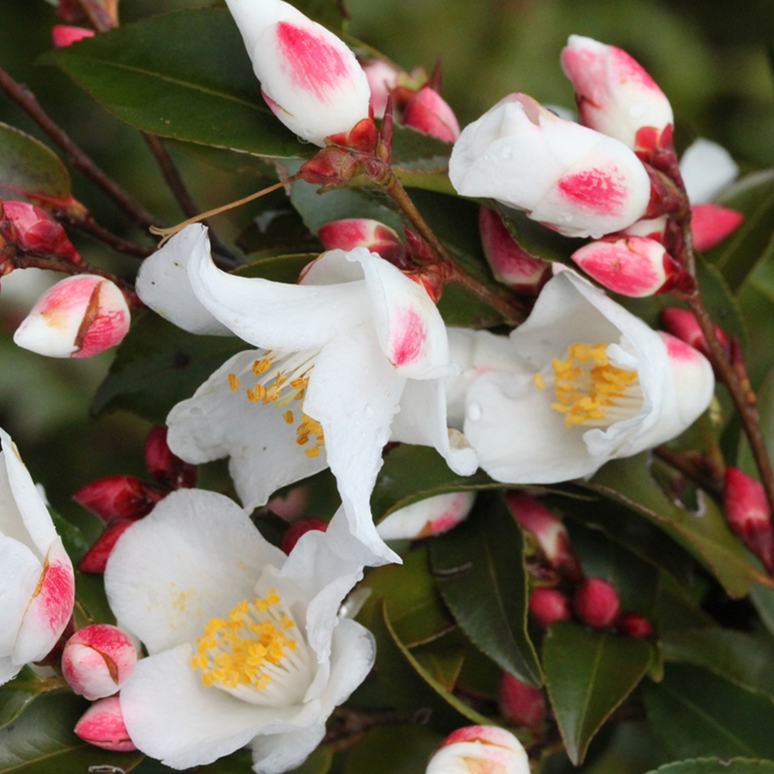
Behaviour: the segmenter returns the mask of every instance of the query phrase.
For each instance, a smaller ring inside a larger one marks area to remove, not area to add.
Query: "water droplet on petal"
[[[508,159],[512,156],[513,150],[512,146],[508,145],[504,145],[501,149],[500,153],[503,159]]]
[[[474,402],[469,404],[467,408],[467,417],[469,420],[474,422],[479,421],[482,415],[482,409],[480,404]]]

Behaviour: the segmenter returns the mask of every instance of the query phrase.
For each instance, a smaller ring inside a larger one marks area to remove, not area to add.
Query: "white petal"
[[[142,301],[161,316],[184,330],[198,334],[221,335],[232,335],[231,331],[219,321],[203,306],[194,293],[188,275],[188,266],[194,256],[201,254],[209,259],[210,245],[206,228],[199,224],[191,224],[175,235],[159,250],[150,256],[142,263],[136,279],[136,291]]]
[[[411,540],[432,535],[440,534],[455,526],[467,517],[475,502],[475,492],[460,491],[431,496],[406,506],[390,514],[376,526],[381,537],[386,540]]]
[[[280,734],[256,736],[251,745],[253,755],[253,771],[263,774],[278,774],[296,769],[317,747],[325,736],[325,722],[310,727]]]
[[[199,637],[207,620],[225,614],[241,600],[252,596],[255,583],[266,564],[282,565],[285,555],[262,538],[242,509],[226,497],[213,492],[198,490],[177,490],[161,501],[150,514],[129,528],[120,538],[109,559],[105,574],[105,587],[111,607],[117,618],[144,642],[150,654]]]
[[[739,168],[727,150],[720,145],[704,138],[698,138],[685,152],[680,162],[680,169],[689,198],[692,203],[708,202],[713,200],[721,190],[732,182],[738,176]]]
[[[334,631],[331,664],[331,674],[328,688],[324,699],[326,706],[335,707],[346,701],[354,690],[359,686],[368,675],[374,664],[376,649],[375,639],[367,629],[353,620],[343,619]]]
[[[0,565],[3,569],[0,584],[0,656],[9,657],[8,668],[10,672],[14,666],[17,673],[24,663],[10,659],[27,606],[36,587],[42,568],[41,563],[27,546],[10,537],[0,537]],[[13,674],[2,679],[2,669],[0,669],[0,683],[11,678]]]

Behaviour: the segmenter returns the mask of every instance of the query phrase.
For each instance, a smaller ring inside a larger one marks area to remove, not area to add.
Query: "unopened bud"
[[[137,750],[132,742],[125,726],[118,696],[113,696],[95,701],[75,725],[74,732],[85,742],[109,751],[125,752]]]
[[[538,730],[544,724],[546,712],[545,696],[541,689],[529,686],[507,673],[503,673],[498,684],[498,704],[500,712],[509,724],[519,727],[524,727],[531,730]]]
[[[583,622],[595,628],[606,628],[614,622],[619,613],[620,603],[617,591],[609,581],[596,577],[584,579],[577,587],[573,596],[572,605],[575,615]]]
[[[7,200],[3,202],[3,215],[12,224],[14,229],[13,236],[19,249],[41,252],[59,257],[74,263],[80,263],[82,258],[67,236],[62,226],[45,210],[29,203],[20,201]]]
[[[402,124],[434,136],[448,142],[454,142],[460,134],[460,128],[454,112],[445,100],[431,86],[426,85],[415,92],[408,102],[403,111],[401,119]]]
[[[96,34],[94,30],[82,27],[69,25],[53,25],[51,32],[53,45],[57,48],[67,47],[83,39],[92,37]]]
[[[732,530],[742,541],[749,550],[759,558],[769,572],[774,572],[774,538],[772,532],[771,516],[765,491],[762,485],[737,468],[730,466],[726,468],[724,485],[723,502],[727,520]]]
[[[504,729],[493,726],[471,726],[457,729],[443,741],[432,755],[426,770],[426,774],[529,774],[530,770],[528,756],[522,745],[514,735]]]
[[[693,248],[699,251],[708,250],[716,245],[738,228],[744,220],[744,216],[741,212],[715,204],[707,203],[691,205],[691,229]]]
[[[588,244],[573,253],[572,258],[581,269],[607,289],[631,297],[644,297],[663,292],[671,288],[679,277],[680,269],[661,243],[649,238],[632,236],[614,241],[596,241]]]
[[[400,70],[383,59],[372,59],[362,65],[368,81],[373,110],[375,118],[383,118],[390,93],[398,84],[401,74]]]
[[[533,590],[529,597],[528,610],[539,626],[546,628],[555,622],[561,620],[566,620],[570,618],[570,606],[569,601],[565,594],[553,588],[540,587]]]
[[[620,617],[617,623],[619,630],[626,635],[639,639],[645,639],[651,636],[653,632],[653,627],[650,621],[645,617],[640,614],[633,612],[627,612]]]
[[[417,539],[441,534],[449,530],[467,518],[473,506],[475,499],[475,492],[453,492],[430,497],[406,506],[391,514],[377,525],[377,531],[383,540]]]
[[[137,652],[129,636],[119,628],[108,624],[93,624],[77,631],[66,643],[62,656],[62,674],[74,692],[92,701],[115,694],[127,680],[133,671],[137,660]]]
[[[281,545],[281,549],[289,555],[301,537],[309,531],[320,531],[325,532],[328,527],[328,523],[322,520],[313,518],[303,519],[293,522],[285,531],[282,536]]]
[[[399,266],[405,259],[406,250],[397,233],[390,228],[376,220],[361,218],[335,220],[322,226],[318,231],[318,236],[326,250],[340,249],[348,251],[358,247],[364,247],[370,251],[376,253],[389,262]]]
[[[130,312],[123,294],[115,284],[100,276],[83,274],[69,277],[57,283],[40,297],[14,334],[14,341],[18,346],[48,357],[90,357],[118,344],[128,332],[130,323]]]
[[[512,236],[499,214],[487,207],[482,206],[479,211],[479,227],[483,251],[495,278],[503,284],[518,292],[537,295],[542,287],[551,276],[551,268],[549,263],[527,253]]]
[[[157,487],[145,483],[133,476],[119,474],[95,480],[84,485],[71,495],[73,500],[96,515],[104,522],[110,522],[117,519],[137,519],[147,514],[166,493]]]
[[[135,521],[130,519],[119,519],[109,523],[81,559],[77,567],[83,573],[98,574],[104,573],[107,561],[118,539]]]
[[[197,472],[196,466],[184,461],[172,453],[167,443],[167,427],[156,424],[149,432],[146,438],[144,453],[146,465],[151,476],[169,489],[190,488],[196,484]],[[156,502],[155,493],[149,494],[146,487],[145,496]]]
[[[661,322],[664,328],[668,333],[686,343],[706,356],[709,356],[709,348],[705,337],[694,314],[690,311],[674,307],[662,309],[661,316]],[[724,332],[717,326],[713,324],[713,330],[718,341],[726,354],[730,354],[730,343]]]

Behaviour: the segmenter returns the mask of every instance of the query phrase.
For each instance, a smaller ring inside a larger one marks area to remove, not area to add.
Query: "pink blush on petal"
[[[650,260],[627,249],[612,247],[598,254],[593,254],[584,259],[581,266],[587,273],[608,289],[630,296],[635,296],[652,290],[654,286],[660,284],[663,279],[658,276]],[[616,259],[616,253],[620,253],[620,258]]]
[[[559,190],[565,198],[574,204],[603,215],[615,216],[619,211],[621,203],[626,199],[626,191],[609,172],[598,169],[591,169],[567,175],[560,179],[557,184]]]
[[[674,361],[679,362],[690,362],[695,360],[699,354],[695,348],[679,339],[667,333],[660,332],[660,336],[666,345],[669,358]]]
[[[391,363],[398,367],[406,365],[416,360],[422,353],[427,336],[427,332],[422,319],[418,313],[410,308],[396,314],[397,318],[391,326],[389,344],[389,358]]]

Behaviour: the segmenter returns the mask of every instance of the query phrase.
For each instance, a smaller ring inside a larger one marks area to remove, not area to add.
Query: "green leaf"
[[[429,729],[418,725],[374,728],[350,752],[344,770],[344,774],[417,774],[422,771],[435,747],[441,742],[443,737]]]
[[[623,702],[644,676],[652,657],[652,647],[642,640],[614,635],[606,631],[590,630],[570,622],[560,621],[551,626],[543,642],[543,663],[548,693],[568,755],[575,765],[580,765],[592,739],[612,712]]]
[[[411,650],[413,656],[424,670],[447,692],[451,692],[455,687],[463,665],[466,653],[467,642],[459,629],[456,628],[427,643],[419,645]]]
[[[132,770],[144,757],[141,752],[119,753],[102,750],[80,740],[73,732],[74,724],[88,707],[88,702],[70,693],[61,693],[38,699],[32,707],[13,723],[0,730],[0,772],[12,772],[16,774],[50,774],[54,772],[85,772],[103,767],[108,770],[111,766],[125,772]]]
[[[524,545],[522,535],[501,497],[494,494],[481,494],[467,520],[449,532],[432,541],[431,550],[432,565],[442,596],[461,628],[472,642],[503,669],[529,685],[538,686],[542,681],[540,665],[526,629],[528,592],[526,571],[523,562]]]
[[[646,774],[774,774],[774,761],[737,758],[729,760],[721,760],[717,758],[697,758],[697,759],[675,762],[660,767]]]
[[[302,146],[265,105],[240,34],[231,16],[226,10],[199,8],[151,17],[81,42],[76,46],[58,49],[45,55],[41,61],[55,64],[119,119],[141,130],[165,137],[269,157],[289,158],[311,155],[312,146]]]
[[[757,611],[763,624],[764,624],[770,634],[774,634],[774,589],[757,583],[753,585],[750,594],[750,599]]]
[[[41,696],[52,691],[60,690],[66,685],[60,677],[42,678],[35,674],[29,666],[25,666],[15,678],[0,688],[0,729],[4,728],[18,719],[30,706],[37,699]]]
[[[746,690],[714,674],[694,666],[673,664],[666,667],[664,680],[658,684],[647,684],[644,697],[649,719],[655,731],[675,758],[687,758],[712,755],[724,758],[742,757],[753,758],[774,758],[774,738],[771,733],[774,722],[774,703],[764,695]]]
[[[186,332],[154,314],[149,313],[136,320],[127,336],[121,344],[108,374],[97,390],[91,408],[92,415],[123,408],[152,421],[163,423],[168,413],[176,403],[191,396],[208,377],[230,357],[247,347],[243,341],[233,337],[199,336]]]
[[[393,129],[392,160],[393,170],[405,187],[439,192],[454,195],[455,191],[448,177],[448,163],[452,145],[435,137],[418,131],[410,127],[406,127],[396,124]]]
[[[529,218],[525,212],[512,209],[500,203],[496,203],[496,208],[513,238],[525,252],[535,258],[570,263],[570,256],[578,247],[577,242],[571,238],[565,237],[535,221]]]

